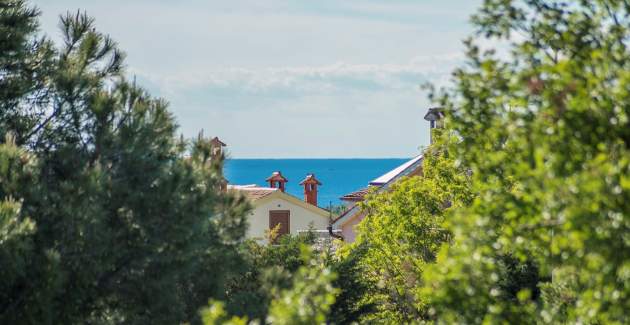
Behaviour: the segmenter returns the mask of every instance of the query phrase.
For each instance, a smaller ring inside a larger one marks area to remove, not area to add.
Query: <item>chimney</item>
[[[428,112],[425,114],[424,119],[430,122],[430,143],[434,143],[434,129],[443,127],[443,122],[444,114],[443,109],[438,107],[439,108],[429,108]]]
[[[285,192],[285,185],[288,181],[281,173],[280,171],[274,171],[271,176],[266,179],[267,183],[268,181],[271,188],[279,188],[281,192]]]
[[[304,187],[304,198],[305,202],[313,205],[317,207],[317,186],[323,184],[316,179],[314,174],[310,173],[312,174],[307,174],[306,178],[298,184],[305,186]]]
[[[229,181],[224,177],[222,177],[221,181],[219,183],[219,187],[221,192],[227,192],[227,189]]]
[[[214,138],[210,140],[211,152],[211,159],[214,160],[222,155],[222,147],[226,147],[226,144],[221,141],[218,137],[214,137]]]

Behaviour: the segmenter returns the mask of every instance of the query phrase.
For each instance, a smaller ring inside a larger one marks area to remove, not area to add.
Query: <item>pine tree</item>
[[[35,41],[37,11],[29,8],[21,1],[4,1],[0,17],[3,30],[14,28],[15,32],[0,34],[10,40],[0,53],[3,81],[13,90],[2,92],[0,128],[14,139],[0,147],[0,226],[6,239],[0,240],[0,265],[12,265],[0,280],[0,323],[176,323],[196,319],[198,308],[206,304],[210,297],[221,298],[226,271],[238,267],[240,258],[236,248],[244,234],[246,203],[221,191],[221,161],[210,161],[209,145],[204,137],[188,143],[177,136],[177,126],[164,100],[154,98],[136,85],[125,81],[123,55],[112,40],[94,29],[93,20],[83,13],[69,14],[62,17],[63,46],[55,48],[46,40]]]
[[[38,26],[37,18],[39,14],[38,10],[28,7],[23,0],[0,0],[0,142],[4,141],[4,135],[8,132],[27,130],[32,127],[34,122],[31,118],[39,113],[43,112],[45,99],[44,90],[49,80],[53,57],[52,43],[42,38],[35,38],[34,34]],[[21,142],[19,138],[15,141]]]

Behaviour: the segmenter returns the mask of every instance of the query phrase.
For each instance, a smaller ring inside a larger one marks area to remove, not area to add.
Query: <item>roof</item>
[[[370,189],[371,188],[367,187],[362,189],[343,195],[345,196],[340,197],[341,200],[348,201],[362,201]]]
[[[280,171],[274,171],[271,176],[266,179],[266,181],[273,181],[288,182],[288,180],[282,175]]]
[[[215,138],[211,139],[211,143],[216,144],[223,146],[226,146],[226,144],[221,141],[218,137],[213,137]]]
[[[436,121],[441,119],[445,116],[444,112],[442,108],[429,108],[427,112],[424,117],[425,120],[430,121]]]
[[[235,190],[245,195],[249,200],[255,201],[264,198],[269,195],[279,190],[277,188],[263,187],[259,187],[254,184],[251,185],[228,185],[228,190]]]
[[[322,183],[318,180],[316,179],[314,174],[307,174],[306,178],[299,183],[299,185],[309,184],[313,184],[322,185]]]
[[[228,189],[236,191],[244,195],[256,206],[257,206],[274,198],[279,198],[318,214],[323,217],[328,218],[331,213],[327,210],[305,202],[294,196],[281,191],[277,188],[264,187],[260,187],[254,184],[248,185],[228,185]]]
[[[387,189],[400,178],[413,172],[422,166],[423,156],[419,155],[404,164],[369,183],[371,184],[377,180],[382,181],[389,179],[386,183],[379,184],[378,189],[374,192],[379,193]],[[338,217],[332,221],[333,227],[337,228],[344,224],[354,216],[361,211],[359,204],[355,204]]]
[[[423,155],[420,155],[415,157],[394,169],[386,173],[371,181],[368,185],[381,186],[386,184],[401,174],[406,172],[409,167],[412,166],[422,159]]]
[[[341,220],[342,221],[348,220],[351,217],[355,215],[356,215],[356,213],[360,212],[360,209],[357,202],[357,204],[352,205],[349,209],[347,209],[331,222],[334,229],[338,229],[338,228],[341,224],[337,223]]]

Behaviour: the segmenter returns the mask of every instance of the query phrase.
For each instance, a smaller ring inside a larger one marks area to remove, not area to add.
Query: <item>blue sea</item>
[[[299,184],[305,177],[307,173],[314,173],[316,177],[322,184],[318,189],[318,205],[326,207],[331,203],[335,205],[342,203],[338,198],[350,192],[366,187],[370,181],[404,163],[410,159],[389,158],[391,159],[228,159],[225,163],[225,176],[232,185],[256,184],[260,186],[269,186],[264,180],[275,171],[280,171],[289,181],[286,186],[287,192],[303,199],[303,188]]]

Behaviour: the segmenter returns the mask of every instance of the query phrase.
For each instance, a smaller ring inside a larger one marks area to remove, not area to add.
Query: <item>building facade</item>
[[[304,186],[304,201],[285,192],[285,185],[288,181],[279,171],[273,173],[267,180],[269,187],[263,187],[252,185],[229,185],[228,190],[234,191],[239,195],[243,195],[252,203],[253,209],[248,215],[249,227],[247,233],[247,238],[255,239],[263,242],[267,242],[267,233],[278,226],[278,235],[288,234],[293,235],[311,230],[318,232],[325,232],[330,223],[330,212],[317,206],[317,187],[322,184],[311,173],[299,184]]]

